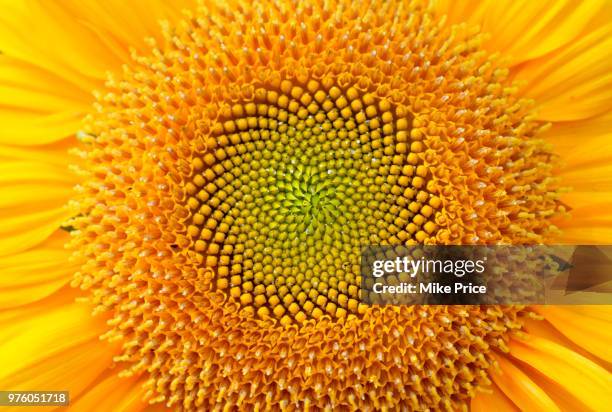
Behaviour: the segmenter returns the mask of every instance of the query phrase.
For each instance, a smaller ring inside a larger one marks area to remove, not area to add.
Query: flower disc
[[[504,350],[510,331],[520,328],[521,307],[368,307],[359,303],[359,252],[367,244],[410,244],[539,243],[555,231],[549,219],[562,210],[552,176],[553,156],[536,136],[543,126],[532,120],[529,103],[516,98],[506,70],[479,49],[481,36],[469,27],[448,25],[420,2],[375,2],[367,6],[347,1],[306,4],[267,1],[256,4],[203,5],[176,27],[165,26],[165,42],[154,46],[150,56],[136,56],[120,78],[110,79],[83,134],[86,184],[79,188],[73,245],[83,263],[74,283],[90,291],[95,305],[112,314],[106,337],[123,341],[123,354],[115,360],[129,362],[128,373],[148,371],[149,399],[178,409],[245,408],[329,409],[346,408],[464,409],[477,387],[486,384],[492,349]]]

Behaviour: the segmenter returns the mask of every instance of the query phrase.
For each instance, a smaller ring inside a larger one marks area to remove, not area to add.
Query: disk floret
[[[83,182],[76,199],[72,248],[83,266],[73,282],[88,292],[98,311],[109,312],[109,331],[104,338],[120,341],[123,351],[115,360],[126,364],[125,374],[147,372],[148,399],[181,410],[210,410],[227,406],[242,408],[393,409],[401,405],[416,410],[465,409],[477,388],[486,384],[491,351],[505,351],[509,334],[520,328],[524,309],[517,307],[367,307],[359,303],[359,248],[365,244],[468,243],[539,243],[556,230],[549,220],[562,211],[552,175],[553,157],[536,137],[543,126],[532,120],[529,103],[516,98],[505,69],[480,50],[480,34],[464,26],[448,26],[443,17],[433,15],[422,2],[322,3],[266,2],[254,4],[205,4],[175,27],[164,25],[165,40],[147,56],[135,56],[122,74],[110,79],[83,134]]]

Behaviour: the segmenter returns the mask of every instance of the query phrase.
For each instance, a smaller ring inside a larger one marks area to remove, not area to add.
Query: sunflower
[[[610,3],[570,2],[282,1],[243,2],[77,1],[8,1],[0,18],[1,178],[0,251],[0,388],[8,390],[69,390],[73,410],[309,410],[492,410],[605,410],[611,400],[611,307],[576,306],[367,306],[359,302],[359,247],[365,244],[474,244],[609,243],[612,238],[609,130],[612,104]]]

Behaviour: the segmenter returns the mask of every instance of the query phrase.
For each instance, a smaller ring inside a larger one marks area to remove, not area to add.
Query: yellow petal
[[[610,308],[604,312],[606,306],[583,307],[582,311],[578,311],[575,306],[538,306],[535,310],[547,319],[558,331],[581,347],[607,362],[612,362],[612,316],[606,319],[589,316],[584,311],[608,313],[608,316],[612,315]]]
[[[600,365],[605,366],[605,362],[580,346],[576,343],[569,339],[561,333],[549,322],[545,319],[534,319],[528,318],[523,320],[523,328],[529,335],[545,339],[560,345],[569,349]],[[540,306],[533,306],[535,311]]]
[[[51,104],[48,109],[56,110],[68,107],[75,109],[88,108],[93,98],[91,91],[72,79],[62,77],[35,64],[9,56],[3,55],[0,59],[0,94],[2,107],[8,106],[21,107],[25,99],[26,108],[43,110],[47,108],[43,102],[29,102],[19,94],[35,97],[37,96],[49,99]]]
[[[560,157],[562,165],[558,173],[560,184],[572,190],[562,195],[561,200],[571,208],[571,216],[558,219],[554,222],[562,231],[561,236],[553,242],[576,244],[596,244],[609,243],[612,235],[612,197],[609,190],[612,186],[612,174],[606,174],[612,159],[612,111],[596,117],[577,121],[555,122],[549,130],[544,133],[542,137],[552,144],[554,150]]]
[[[70,237],[67,232],[59,230],[55,232],[51,237],[36,247],[27,251],[0,257],[0,309],[15,307],[36,301],[48,296],[70,282],[73,274],[77,269],[75,265],[69,262],[71,252],[65,249],[64,245]]]
[[[468,22],[481,27],[483,31],[491,36],[483,45],[489,50],[502,52],[504,58],[508,59],[512,66],[547,54],[573,41],[587,30],[592,30],[603,23],[597,17],[610,11],[605,2],[600,0],[587,2],[560,0],[543,2],[523,0],[515,1],[506,0],[452,1],[439,1],[437,7],[439,13],[448,15],[451,22]]]
[[[565,121],[552,123],[552,127],[540,136],[553,145],[554,152],[559,155],[563,166],[561,176],[568,171],[580,170],[591,175],[595,170],[588,170],[604,166],[612,161],[612,110],[599,116],[577,121]],[[589,185],[578,185],[575,190],[590,190]]]
[[[610,242],[612,238],[606,236],[609,230],[612,226],[612,197],[608,191],[602,188],[602,191],[585,192],[577,191],[572,191],[562,196],[561,200],[571,208],[571,215],[555,222],[555,224],[563,231],[558,241],[562,243],[587,244],[606,244]]]
[[[549,396],[522,371],[504,356],[494,355],[500,367],[499,371],[492,367],[490,374],[494,382],[502,391],[509,398],[522,410],[555,411],[559,411],[558,407]]]
[[[27,113],[22,110],[14,110],[4,109],[0,111],[0,122],[3,126],[0,132],[0,144],[19,144],[25,146],[47,144],[73,135],[81,128],[83,113],[79,112],[61,112],[50,114],[39,114]]]
[[[575,171],[572,181],[562,180],[562,184],[574,189],[562,196],[561,200],[571,208],[571,214],[556,220],[554,224],[560,228],[562,232],[558,238],[553,241],[565,244],[609,244],[612,238],[612,198],[608,189],[612,184],[605,181],[607,177],[600,175],[597,171],[591,174]],[[587,191],[575,188],[576,184],[584,189],[589,183],[593,189]]]
[[[612,48],[612,23],[590,33],[561,49],[551,54],[524,64],[515,72],[515,80],[525,81],[526,85],[521,90],[522,95],[536,100],[539,119],[549,121],[567,121],[583,119],[599,115],[612,109],[612,60],[609,53]]]
[[[576,188],[577,192],[581,188],[589,187],[591,191],[599,191],[603,190],[608,191],[612,191],[612,179],[609,177],[612,170],[612,164],[607,164],[596,167],[585,169],[577,168],[573,169],[569,168],[560,175],[562,184],[569,187]]]
[[[111,371],[108,375],[101,379],[90,389],[70,404],[70,412],[88,412],[97,410],[102,411],[122,411],[131,412],[145,410],[148,405],[143,399],[145,392],[141,387],[143,383],[144,379],[137,376],[122,378],[118,377],[116,371]]]
[[[12,311],[15,315],[8,319],[5,312],[0,321],[1,336],[0,343],[0,387],[15,390],[30,390],[34,389],[55,390],[68,390],[73,398],[77,397],[105,373],[112,365],[112,358],[119,348],[102,341],[97,337],[106,330],[103,319],[92,318],[90,314],[91,307],[83,303],[75,303],[73,291],[69,289],[63,295],[37,303],[26,310]]]
[[[612,384],[612,375],[607,371],[595,363],[567,348],[543,338],[531,336],[525,340],[512,340],[509,345],[511,356],[523,362],[536,370],[548,379],[554,382],[585,407],[594,410],[606,410],[612,399],[610,388]],[[535,382],[542,387],[541,381]],[[565,409],[563,405],[559,405],[561,409]]]
[[[13,161],[27,161],[40,162],[64,168],[70,164],[79,164],[82,160],[76,156],[69,155],[69,150],[77,146],[78,143],[76,137],[72,136],[49,144],[32,146],[24,146],[6,145],[0,144],[0,162]]]
[[[585,216],[594,212],[602,215],[606,215],[612,205],[612,199],[609,193],[605,191],[583,191],[576,189],[562,196],[562,200],[572,208],[572,219],[586,219],[593,218],[593,216]]]
[[[0,143],[29,145],[46,144],[71,135],[79,130],[83,116],[91,109],[92,91],[102,88],[108,72],[118,72],[123,64],[128,61],[130,49],[146,52],[151,48],[145,43],[145,37],[161,37],[160,19],[177,20],[183,7],[194,5],[191,1],[171,2],[135,0],[128,3],[121,1],[97,2],[93,1],[65,2],[31,1],[27,2],[5,1],[0,2],[0,83]]]
[[[464,22],[481,26],[483,32],[490,34],[490,38],[483,46],[490,51],[500,51],[503,59],[508,59],[512,67],[511,74],[515,79],[527,83],[522,92],[526,97],[535,99],[538,105],[540,119],[550,121],[564,121],[582,119],[598,115],[612,108],[612,60],[609,52],[612,46],[611,29],[612,3],[603,1],[584,2],[568,0],[560,0],[547,2],[495,0],[456,2],[458,1],[438,1],[436,8],[440,14],[447,14],[452,23]]]
[[[41,144],[55,141],[77,132],[80,128],[82,119],[85,113],[90,110],[93,98],[91,91],[82,89],[65,79],[37,66],[5,55],[0,55],[0,122],[3,126],[0,130],[0,143],[24,145]]]
[[[76,344],[84,343],[104,333],[105,328],[103,320],[96,318],[92,318],[90,305],[76,302],[75,299],[78,295],[78,291],[71,288],[65,288],[60,292],[33,304],[20,308],[5,310],[0,320],[2,339],[0,343],[0,360],[4,363],[0,371],[0,379],[20,370],[35,360],[44,358],[55,352],[63,351],[72,347]]]
[[[71,216],[66,204],[73,194],[72,188],[75,183],[75,175],[64,166],[56,166],[40,162],[20,161],[10,161],[0,163],[0,189],[3,195],[0,199],[0,255],[6,255],[25,250],[38,244],[45,239]]]
[[[62,3],[62,7],[72,15],[77,16],[104,41],[112,45],[114,50],[117,51],[117,47],[121,48],[120,52],[127,56],[130,49],[134,49],[140,52],[147,52],[149,47],[144,39],[151,37],[162,41],[160,26],[160,20],[176,21],[183,17],[182,10],[194,8],[197,2],[193,0],[179,0],[170,2],[145,0],[133,0],[129,2],[118,0],[110,0],[102,2],[96,1],[69,0]],[[134,16],[139,16],[135,20]]]
[[[64,9],[60,3],[41,1],[20,2],[10,1],[2,1],[3,12],[0,16],[0,45],[4,54],[35,64],[67,79],[76,79],[91,89],[100,85],[108,69],[120,67],[121,62],[115,54],[99,40],[96,34],[89,29],[77,18]]]
[[[609,243],[612,238],[612,228],[608,227],[580,227],[576,226],[570,221],[571,217],[566,224],[560,225],[563,231],[559,237],[553,240],[559,243],[564,244],[604,244]],[[588,303],[587,299],[584,303]]]
[[[14,308],[8,308],[0,311],[0,325],[3,325],[0,329],[0,343],[5,342],[12,338],[15,330],[19,332],[19,325],[46,312],[51,308],[61,307],[74,302],[78,297],[82,296],[82,291],[67,285],[65,285],[55,292],[37,301]]]
[[[533,380],[537,382],[539,387],[543,389],[548,395],[563,411],[582,412],[593,412],[593,410],[587,407],[562,387],[555,382],[550,380],[538,373],[532,371],[530,375],[532,376]]]
[[[556,154],[560,156],[562,166],[558,173],[562,185],[571,189],[569,193],[563,194],[562,201],[574,210],[573,219],[590,219],[600,217],[608,211],[612,211],[612,198],[608,189],[612,186],[612,175],[606,175],[607,170],[612,162],[612,111],[600,116],[578,121],[553,123],[551,128],[542,137],[551,143]],[[575,227],[592,226],[575,220]]]
[[[493,383],[492,386],[485,388],[491,392],[478,392],[471,402],[471,411],[476,412],[488,412],[492,411],[501,412],[514,412],[519,411],[519,408]]]
[[[175,20],[179,18],[184,7],[192,7],[196,1],[167,2],[156,0],[135,0],[128,2],[113,0],[102,2],[88,0],[80,1],[51,2],[42,0],[25,2],[5,0],[0,3],[3,12],[0,16],[0,48],[4,54],[35,64],[67,79],[77,79],[79,84],[86,84],[86,90],[92,90],[100,85],[108,70],[116,71],[125,63],[130,49],[134,48],[144,52],[148,48],[143,40],[147,37],[162,37],[159,23],[161,19]]]
[[[581,315],[585,317],[585,319],[589,318],[593,318],[597,319],[610,321],[612,318],[612,305],[600,305],[596,306],[590,305],[579,305],[571,307],[572,312]]]

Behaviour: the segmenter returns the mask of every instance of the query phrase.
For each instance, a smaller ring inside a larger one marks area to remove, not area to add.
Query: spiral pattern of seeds
[[[480,49],[482,35],[465,25],[450,26],[424,2],[374,1],[367,4],[343,0],[309,3],[266,1],[254,4],[206,2],[176,26],[164,25],[164,37],[147,56],[135,56],[122,74],[109,79],[83,132],[80,168],[84,181],[74,202],[73,248],[81,266],[73,284],[87,290],[97,312],[107,312],[109,331],[102,338],[121,343],[122,353],[114,359],[124,367],[123,374],[146,374],[147,400],[166,404],[176,410],[372,410],[377,409],[464,410],[477,390],[489,383],[487,371],[529,311],[517,306],[360,306],[357,249],[364,244],[408,244],[541,243],[557,232],[551,220],[564,211],[552,173],[555,158],[537,136],[546,125],[533,121],[530,102],[518,98],[505,68]]]
[[[344,91],[335,85],[323,85],[313,79],[302,88],[285,79],[278,88],[256,89],[254,101],[230,106],[217,122],[206,142],[206,154],[194,159],[194,176],[186,187],[193,216],[188,231],[203,262],[217,272],[216,287],[229,290],[229,294],[260,316],[275,316],[285,325],[293,319],[302,322],[309,317],[319,318],[326,313],[333,317],[344,317],[349,313],[357,313],[359,305],[359,252],[364,245],[410,243],[422,241],[437,229],[432,219],[440,199],[426,191],[427,169],[416,155],[423,150],[423,143],[410,137],[411,116],[407,108],[350,87]]]

